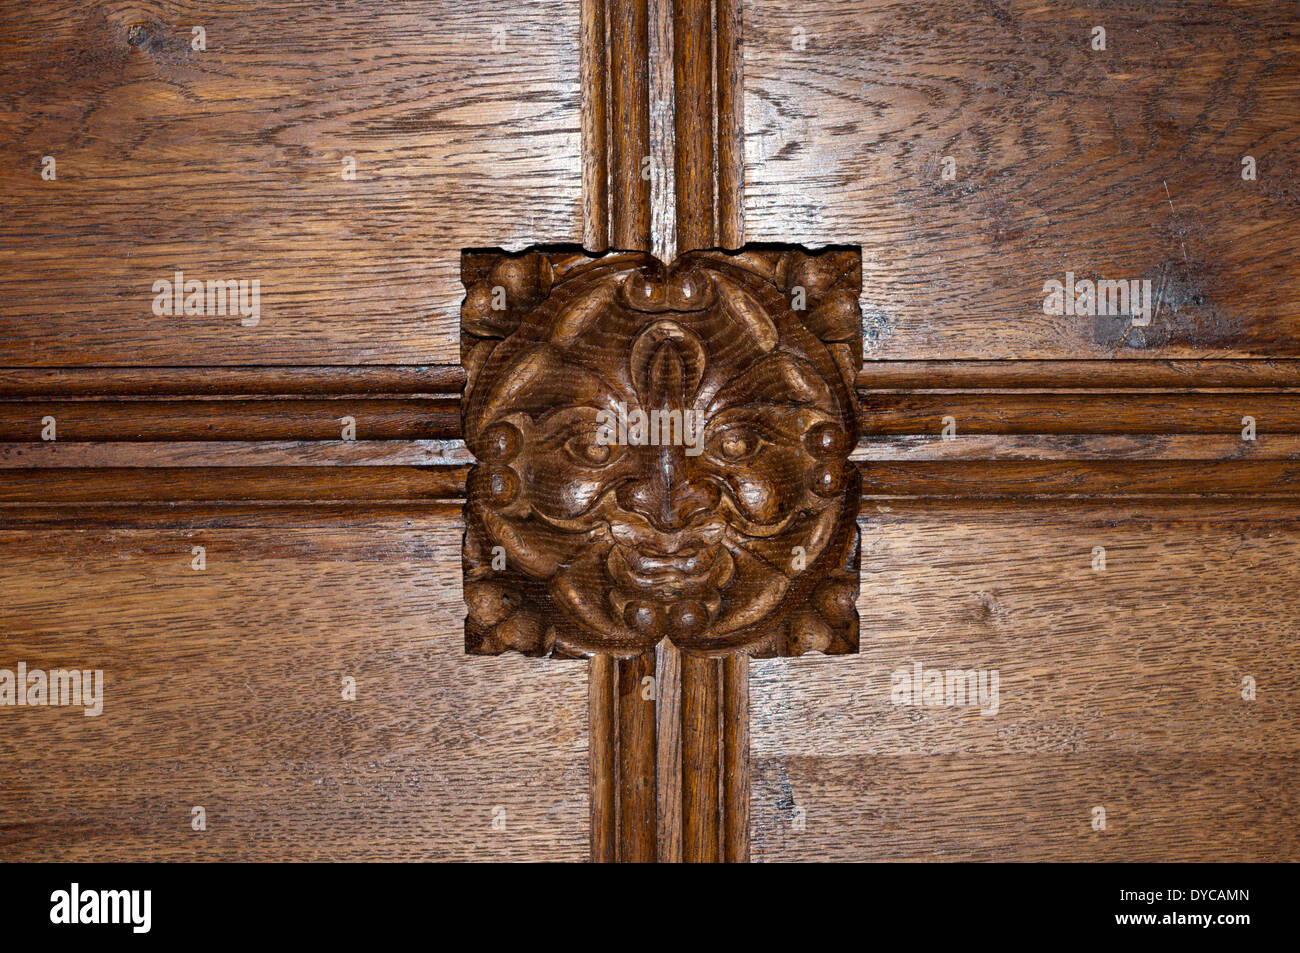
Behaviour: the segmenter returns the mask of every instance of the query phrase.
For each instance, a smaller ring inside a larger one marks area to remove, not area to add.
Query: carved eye
[[[743,462],[754,456],[761,447],[762,439],[758,433],[749,427],[737,425],[725,428],[716,435],[712,442],[712,451],[715,456],[729,463]]]
[[[593,431],[584,431],[571,436],[564,444],[564,449],[571,459],[583,466],[594,467],[602,466],[609,462],[613,455],[614,448],[606,443],[602,443],[597,440],[597,433]]]

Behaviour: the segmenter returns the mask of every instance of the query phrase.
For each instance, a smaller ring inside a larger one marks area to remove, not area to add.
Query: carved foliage
[[[487,655],[515,649],[529,655],[637,654],[666,637],[690,653],[717,654],[743,650],[758,656],[854,652],[857,644],[859,478],[847,456],[859,437],[854,381],[861,357],[860,258],[858,251],[759,250],[689,253],[668,266],[643,253],[589,257],[577,252],[467,253],[463,259],[462,359],[468,373],[463,410],[465,443],[478,461],[468,480],[464,558],[467,651]]]

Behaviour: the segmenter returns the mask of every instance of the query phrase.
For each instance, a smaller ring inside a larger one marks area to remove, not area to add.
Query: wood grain
[[[0,443],[42,440],[47,418],[54,417],[57,439],[105,443],[139,441],[314,441],[342,439],[346,418],[351,418],[352,435],[359,440],[401,440],[454,439],[460,436],[460,401],[449,398],[372,399],[356,397],[344,397],[325,400],[108,400],[0,402]]]
[[[1104,461],[1110,463],[1148,460],[1204,461],[1209,462],[1249,459],[1300,460],[1300,437],[1293,435],[1265,435],[1253,441],[1245,441],[1238,435],[1142,435],[1120,434],[1084,435],[960,435],[950,440],[936,435],[915,435],[868,437],[861,441],[853,456],[854,460],[869,462],[921,460],[988,461],[997,460]],[[1249,496],[1253,490],[1249,484],[1233,483],[1230,470],[1218,484],[1226,492]],[[1104,489],[1096,486],[1096,491],[1104,496]]]
[[[675,164],[676,160],[674,82],[674,31],[673,10],[676,0],[648,0],[650,26],[649,101],[651,140],[651,161],[654,178],[651,193],[651,233],[653,254],[661,260],[670,261],[677,257]]]
[[[1236,435],[1240,441],[1244,416],[1255,419],[1256,434],[1300,434],[1300,394],[1256,391],[1195,393],[997,393],[975,392],[867,394],[862,401],[863,431],[877,435],[940,434],[945,416],[954,418],[957,434],[1108,434],[1131,435],[1170,434]]]
[[[0,652],[0,665],[103,667],[109,679],[105,714],[0,707],[0,851],[16,860],[618,860],[938,860],[1299,860],[1294,636],[1300,526],[1300,298],[1294,290],[1300,18],[1280,4],[885,1],[881,3],[662,0],[250,3],[135,8],[64,1],[0,13],[0,248]],[[669,644],[637,660],[581,661],[463,657],[459,511],[470,457],[457,437],[459,250],[563,241],[656,250],[741,244],[749,241],[862,244],[868,363],[857,376],[865,438],[852,456],[863,478],[861,657],[753,662],[684,657]],[[1162,307],[1152,326],[1041,315],[1042,281],[1065,273],[1154,280]],[[153,317],[151,283],[180,269],[190,276],[260,278],[263,319]],[[1000,712],[892,705],[890,674],[913,663],[1000,671]],[[359,441],[337,440],[341,406],[357,419]],[[40,416],[53,412],[61,441],[38,442]],[[209,831],[189,830],[193,805],[209,808]],[[358,702],[340,699],[340,677],[356,673]],[[192,23],[206,26],[209,50],[188,48]],[[1109,50],[1087,49],[1096,23],[1107,26]],[[1259,181],[1239,177],[1245,153],[1259,159]],[[40,180],[44,154],[58,158],[58,180]],[[656,702],[640,701],[641,679],[654,671]],[[1239,438],[1244,414],[1257,417],[1258,440]],[[937,437],[944,415],[957,418],[957,440]],[[207,548],[207,571],[189,569],[194,545]],[[339,176],[344,156],[357,158],[356,182]],[[1240,698],[1244,675],[1258,680],[1256,701]],[[955,157],[957,180],[941,179],[942,156]]]
[[[581,92],[583,211],[583,246],[590,251],[603,251],[609,247],[610,227],[610,136],[607,21],[606,0],[581,0]]]
[[[1300,21],[1292,4],[1245,2],[1121,0],[1114,3],[947,0],[822,1],[793,5],[780,0],[750,0],[745,7],[746,225],[749,241],[861,243],[864,262],[863,305],[869,356],[894,359],[1095,358],[1114,356],[1293,358],[1300,355],[1300,295],[1292,278],[1300,240],[1295,189],[1300,126]],[[1162,306],[1148,329],[1130,329],[1127,318],[1047,317],[1042,312],[1044,282],[1069,270],[1082,277],[1151,280]],[[1242,157],[1257,159],[1258,180],[1242,181]],[[1089,48],[1095,25],[1106,28],[1107,51]],[[956,179],[942,180],[944,156],[955,159]],[[801,30],[807,48],[794,49]]]
[[[458,364],[427,365],[257,367],[253,366],[206,367],[0,367],[0,398],[86,397],[90,398],[206,396],[230,397],[367,395],[372,396],[458,394],[465,385],[465,372]]]
[[[1295,824],[1300,698],[1290,688],[1300,673],[1294,640],[1300,525],[1295,508],[1124,504],[963,506],[929,503],[864,507],[861,654],[848,658],[753,662],[754,858],[764,860],[1169,860],[1296,861],[1300,852]],[[925,667],[998,670],[1000,707],[990,718],[970,708],[918,707],[891,703],[892,673],[920,661]],[[1092,808],[1105,806],[1107,830],[1091,830]],[[1257,679],[1256,701],[1241,698],[1243,676]],[[1106,547],[1106,570],[1093,571],[1093,546]]]
[[[1210,389],[1252,389],[1277,390],[1300,388],[1300,360],[1228,360],[1162,361],[1129,358],[1124,360],[988,360],[972,361],[950,360],[867,360],[857,377],[860,390],[999,389],[1029,390],[1098,389],[1200,391]]]
[[[717,140],[716,173],[716,202],[717,242],[720,247],[732,249],[741,247],[745,241],[744,218],[744,109],[742,0],[714,0],[714,16],[713,71],[716,88],[715,133]]]
[[[458,255],[462,248],[581,240],[578,3],[435,0],[397,5],[369,0],[187,3],[138,6],[59,1],[0,12],[0,241],[7,253],[0,279],[0,365],[307,364],[420,364],[457,361]],[[189,277],[259,279],[261,322],[247,329],[230,316],[155,317],[152,284],[180,269]],[[190,49],[191,25],[206,27],[207,51]],[[56,157],[58,180],[41,180],[41,156]],[[342,162],[356,159],[356,180],[342,179]]]
[[[343,501],[381,503],[404,501],[419,502],[463,499],[467,466],[430,467],[364,466],[335,468],[304,466],[300,467],[221,467],[200,473],[189,467],[39,469],[0,468],[0,504],[33,505],[167,502],[171,503],[248,502],[304,503]]]
[[[715,193],[715,159],[717,146],[713,65],[714,29],[711,0],[673,0],[673,29],[676,237],[678,252],[715,247],[717,241]]]
[[[461,441],[440,440],[216,441],[56,442],[0,444],[0,467],[40,470],[51,468],[156,468],[354,466],[463,466],[472,462]]]
[[[588,721],[591,821],[589,858],[594,863],[612,863],[617,861],[618,833],[618,760],[617,736],[618,726],[616,672],[618,663],[611,655],[599,654],[592,658],[588,673],[589,712]]]
[[[670,641],[663,641],[656,647],[657,785],[658,856],[661,863],[681,863],[683,859],[682,714],[682,654]]]
[[[1164,498],[1225,497],[1300,498],[1300,459],[1220,459],[1211,465],[1199,460],[1130,459],[1032,460],[1000,459],[985,460],[917,459],[859,462],[864,497],[963,497],[988,500],[1003,498],[1106,498],[1147,497]]]
[[[735,653],[721,661],[722,671],[721,719],[722,723],[722,860],[729,863],[747,863],[750,855],[750,808],[751,783],[749,715],[749,656]]]
[[[720,660],[683,653],[681,657],[682,830],[683,860],[687,863],[711,863],[720,861],[720,788],[719,757],[721,740],[720,701]]]
[[[635,657],[617,660],[618,730],[619,859],[623,863],[651,863],[657,861],[656,756],[656,687],[644,681],[654,677],[655,655],[652,651]]]
[[[202,527],[181,531],[110,529],[0,532],[0,583],[7,595],[0,610],[0,666],[102,668],[106,683],[103,715],[90,719],[76,709],[0,707],[0,849],[9,860],[581,860],[587,853],[585,665],[514,658],[469,659],[447,626],[461,611],[458,520],[436,517],[407,520],[405,526],[242,530]],[[192,832],[190,810],[197,804],[207,808],[208,831]],[[193,545],[207,547],[207,571],[190,570]],[[344,675],[356,678],[356,702],[340,697]],[[492,828],[496,808],[503,809],[504,830]]]
[[[615,249],[645,251],[651,248],[651,178],[643,174],[643,164],[650,154],[648,51],[649,27],[647,0],[608,0],[609,38],[608,42],[610,126],[612,130],[610,160],[611,214],[611,239]]]

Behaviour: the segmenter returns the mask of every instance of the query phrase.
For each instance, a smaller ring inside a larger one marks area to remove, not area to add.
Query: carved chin
[[[558,571],[549,586],[552,596],[571,618],[588,620],[594,625],[562,634],[560,639],[576,650],[628,654],[643,652],[666,637],[683,647],[706,651],[742,645],[749,636],[740,633],[774,613],[789,589],[789,579],[766,563],[741,549],[720,545],[677,554],[650,554],[616,545],[591,547]]]

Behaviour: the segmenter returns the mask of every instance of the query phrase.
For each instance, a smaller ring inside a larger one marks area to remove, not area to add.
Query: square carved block
[[[714,656],[743,651],[757,657],[857,651],[859,475],[848,457],[860,437],[855,378],[861,364],[860,251],[840,248],[818,252],[762,246],[736,252],[692,252],[667,265],[644,253],[613,253],[598,257],[562,249],[520,253],[468,252],[463,255],[462,361],[468,370],[462,420],[466,445],[477,461],[468,480],[463,557],[467,651],[478,655],[516,651],[533,656],[637,655],[667,637],[685,652]]]

